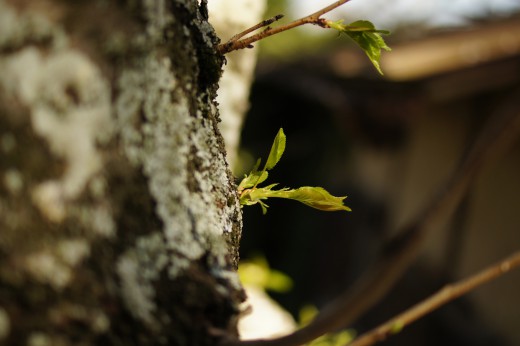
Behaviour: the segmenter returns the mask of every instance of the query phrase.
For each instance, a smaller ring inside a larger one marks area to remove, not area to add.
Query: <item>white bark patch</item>
[[[19,13],[0,0],[0,48],[4,52],[0,57],[0,91],[6,99],[11,99],[28,110],[33,132],[45,141],[54,157],[51,161],[63,161],[65,165],[64,174],[45,181],[24,180],[26,174],[32,174],[14,166],[8,168],[1,181],[14,196],[28,188],[33,203],[46,219],[58,223],[68,218],[77,221],[79,231],[90,230],[88,236],[81,239],[58,239],[63,235],[59,235],[49,244],[32,245],[24,253],[14,254],[12,260],[17,269],[27,274],[33,279],[49,285],[57,290],[63,290],[71,281],[77,268],[90,253],[89,239],[112,236],[115,232],[115,226],[103,186],[100,172],[104,162],[100,145],[109,140],[113,132],[113,122],[111,118],[111,94],[109,84],[98,67],[84,53],[68,46],[68,39],[63,29],[38,13],[24,12]],[[0,150],[8,154],[24,143],[23,138],[17,138],[18,133],[3,133],[0,139]],[[89,193],[92,202],[77,202],[80,195]],[[31,146],[22,150],[39,150]],[[39,229],[28,230],[37,233]]]
[[[30,12],[18,13],[0,0],[0,47],[13,52],[0,57],[0,88],[5,95],[18,101],[29,109],[34,132],[46,140],[52,153],[65,161],[66,167],[64,174],[60,177],[42,182],[32,188],[32,201],[48,220],[59,223],[69,216],[70,207],[85,190],[92,179],[98,177],[103,164],[102,156],[97,146],[110,138],[112,134],[111,107],[111,95],[109,85],[99,69],[85,54],[68,46],[68,39],[62,29],[39,14]],[[110,209],[105,208],[96,218],[87,218],[86,226],[102,236],[109,236],[116,232]],[[23,172],[19,172],[21,179],[14,180],[12,175],[4,178],[4,183],[9,185],[11,191],[16,192],[16,185],[24,185]],[[7,150],[11,143],[7,134],[2,137],[2,149]],[[32,44],[40,41],[48,49],[44,52]],[[83,206],[81,212],[74,215],[88,213],[90,208]],[[98,200],[102,200],[104,196],[95,196]],[[97,223],[91,224],[89,220],[95,219]],[[99,220],[104,222],[101,226]]]
[[[6,310],[0,307],[0,341],[1,341],[9,336],[11,327],[11,324],[9,315]]]
[[[66,202],[63,193],[62,185],[55,181],[48,181],[38,185],[38,186],[33,189],[32,194],[32,200],[46,218],[54,222],[60,222],[66,218]]]
[[[5,172],[3,177],[4,185],[7,189],[12,195],[18,195],[21,191],[24,185],[23,178],[21,174],[18,170],[14,169],[10,169]]]
[[[17,11],[9,6],[2,0],[0,0],[0,48],[17,48],[23,46],[27,41],[34,42],[45,42],[53,48],[57,48],[64,47],[67,43],[67,39],[64,33],[56,27],[44,17],[37,13],[26,13],[22,15],[18,15]]]
[[[60,190],[60,195],[66,200],[71,200],[79,196],[90,179],[99,171],[102,161],[96,149],[96,142],[110,137],[110,91],[99,70],[84,56],[77,52],[70,50],[61,51],[45,56],[34,48],[26,48],[4,59],[0,64],[0,71],[4,70],[3,86],[30,108],[33,127],[35,132],[47,140],[52,151],[67,162],[67,168],[63,177],[56,183]],[[45,213],[46,207],[41,204],[37,204]],[[43,200],[53,200],[44,196]]]
[[[136,317],[153,326],[158,307],[153,305],[153,283],[164,270],[173,281],[193,262],[206,255],[212,263],[212,274],[219,278],[234,276],[233,283],[238,282],[236,274],[226,271],[228,250],[223,238],[223,233],[232,231],[233,217],[240,217],[239,204],[227,202],[230,184],[225,158],[220,148],[210,117],[200,111],[191,115],[188,100],[192,97],[182,88],[173,68],[170,58],[151,53],[120,74],[116,104],[118,128],[126,156],[137,168],[141,166],[148,181],[149,190],[156,203],[156,213],[165,227],[162,232],[140,237],[134,248],[122,255],[118,262],[118,270],[127,307]],[[162,25],[149,27],[148,33],[152,42],[158,28],[164,28],[165,19],[161,16],[157,21]],[[153,10],[147,9],[149,20],[154,22]],[[214,117],[217,110],[211,106],[210,111]],[[189,167],[194,161],[198,162],[195,169]],[[157,6],[162,7],[164,2],[156,2]],[[195,185],[190,191],[189,182]],[[206,95],[199,95],[202,101]]]
[[[177,82],[171,70],[171,63],[168,58],[157,58],[151,55],[142,63],[142,70],[130,70],[122,74],[119,84],[120,91],[117,103],[117,110],[121,135],[127,156],[134,164],[143,166],[145,174],[148,178],[150,191],[157,203],[156,212],[165,225],[164,236],[167,248],[181,256],[170,263],[168,271],[173,278],[188,266],[191,260],[196,260],[209,250],[223,266],[227,250],[222,241],[221,236],[224,231],[230,231],[232,224],[230,209],[226,204],[226,189],[229,185],[224,156],[219,151],[219,147],[210,123],[202,114],[191,115],[187,102],[188,97],[177,86]],[[188,190],[188,161],[192,150],[200,166],[194,177],[200,191],[194,192]],[[145,114],[146,122],[141,129],[134,126],[141,112]],[[216,207],[219,203],[224,206]]]
[[[27,341],[27,346],[52,346],[57,344],[60,342],[64,342],[63,340],[59,340],[58,336],[54,338],[42,332],[33,332],[28,336]]]
[[[78,266],[90,253],[90,248],[88,243],[82,239],[68,239],[60,241],[55,246],[50,246],[37,252],[26,255],[21,262],[21,269],[29,273],[34,278],[43,283],[48,284],[57,290],[62,290],[69,284],[74,277],[74,268]],[[15,260],[15,263],[20,262]]]
[[[62,263],[55,255],[49,252],[43,251],[42,252],[28,255],[25,260],[25,268],[34,278],[43,283],[49,284],[56,289],[59,290],[63,289],[72,280],[72,272],[70,268]]]
[[[154,302],[155,294],[154,289],[152,285],[151,278],[155,278],[159,271],[153,266],[147,271],[153,271],[153,275],[149,276],[142,273],[142,259],[138,258],[138,253],[131,249],[121,256],[118,261],[116,267],[118,273],[121,279],[121,289],[124,300],[128,309],[133,316],[145,322],[150,328],[157,324],[154,315],[157,309]]]

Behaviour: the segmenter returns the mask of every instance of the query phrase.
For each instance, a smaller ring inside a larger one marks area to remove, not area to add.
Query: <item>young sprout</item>
[[[352,210],[342,203],[346,197],[337,197],[332,195],[322,187],[314,187],[306,186],[295,189],[283,188],[277,190],[273,189],[279,184],[271,184],[264,187],[257,186],[264,182],[268,177],[268,171],[274,168],[281,158],[284,152],[286,144],[286,136],[281,128],[277,134],[273,142],[268,158],[262,170],[258,170],[262,159],[258,159],[251,172],[243,178],[238,187],[238,191],[241,205],[250,205],[259,204],[264,214],[267,212],[268,205],[263,201],[269,198],[282,198],[295,200],[314,208],[326,211],[337,211],[341,210],[348,211]]]
[[[390,32],[386,30],[379,30],[375,28],[374,24],[369,21],[363,20],[356,21],[347,25],[343,24],[343,20],[337,21],[325,21],[326,25],[331,28],[337,30],[340,34],[343,33],[349,37],[363,50],[379,73],[383,75],[379,62],[381,54],[381,50],[391,51],[391,49],[385,42],[381,34],[388,35]]]

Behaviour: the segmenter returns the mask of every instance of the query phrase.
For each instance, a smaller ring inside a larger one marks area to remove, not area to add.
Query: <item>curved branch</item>
[[[446,286],[436,293],[425,300],[389,320],[380,326],[360,336],[347,346],[370,346],[376,343],[384,340],[391,335],[397,333],[405,327],[442,306],[480,286],[493,280],[501,276],[520,265],[520,252],[517,252],[512,255],[470,277]]]

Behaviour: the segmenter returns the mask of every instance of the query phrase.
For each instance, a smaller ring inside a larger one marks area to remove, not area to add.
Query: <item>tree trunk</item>
[[[235,272],[241,227],[241,213],[234,182],[226,164],[224,147],[217,127],[218,113],[214,100],[222,62],[213,48],[217,40],[208,22],[204,0],[200,6],[196,0],[71,1],[47,0],[36,1],[0,0],[0,345],[213,345],[222,333],[236,334],[236,318],[243,293]]]

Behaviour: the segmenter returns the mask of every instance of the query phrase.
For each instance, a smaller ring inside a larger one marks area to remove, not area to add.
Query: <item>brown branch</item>
[[[327,26],[320,17],[324,14],[329,12],[338,7],[350,1],[351,0],[340,0],[342,1],[337,1],[327,6],[312,14],[283,25],[273,28],[269,28],[254,35],[244,38],[244,36],[262,27],[264,27],[280,19],[281,15],[272,18],[264,21],[234,36],[226,42],[217,46],[217,51],[221,54],[225,54],[232,51],[251,47],[252,43],[253,43],[268,37],[305,24],[312,24],[324,27]]]
[[[269,19],[263,21],[233,36],[229,41],[236,41],[250,33],[254,31],[263,27],[267,27],[271,24],[279,20],[285,16],[283,14],[279,14]]]
[[[458,168],[446,183],[439,189],[440,193],[428,203],[412,222],[387,243],[379,260],[352,288],[327,305],[311,323],[291,334],[274,339],[264,340],[222,340],[221,346],[298,346],[311,341],[327,333],[347,326],[378,302],[403,274],[417,256],[426,234],[438,219],[452,211],[467,191],[472,180],[485,164],[496,158],[514,143],[520,131],[520,113],[517,108],[517,101],[520,96],[517,92],[498,113],[496,119],[491,119],[473,145],[468,153],[462,160]]]
[[[349,346],[370,346],[376,343],[384,340],[389,336],[398,333],[405,327],[449,302],[473,290],[478,287],[499,277],[520,265],[520,252],[517,252],[498,263],[483,270],[467,279],[461,280],[453,284],[446,286],[432,296],[389,320],[380,326],[360,336],[347,345]]]

